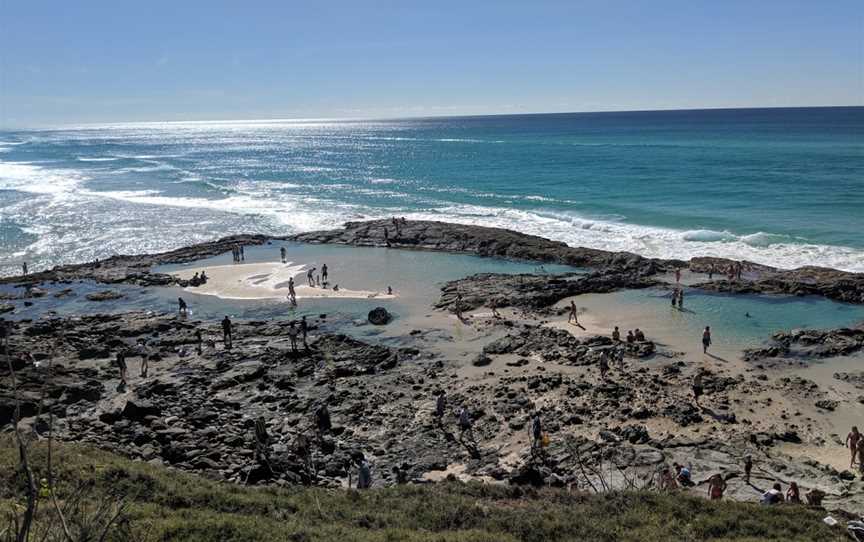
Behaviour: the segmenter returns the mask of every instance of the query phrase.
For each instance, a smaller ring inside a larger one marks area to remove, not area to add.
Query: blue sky
[[[864,4],[861,0],[803,1],[676,1],[426,1],[420,2],[203,0],[145,1],[78,1],[0,0],[0,125],[21,126],[89,122],[320,117],[374,117],[715,107],[864,105]]]

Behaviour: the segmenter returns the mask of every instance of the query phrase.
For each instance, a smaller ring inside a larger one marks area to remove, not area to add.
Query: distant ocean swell
[[[156,187],[133,190],[103,190],[91,185],[88,173],[67,168],[53,169],[41,163],[0,162],[0,190],[29,196],[4,207],[1,219],[17,224],[31,242],[3,256],[4,272],[16,271],[16,265],[10,260],[27,258],[47,266],[146,250],[168,250],[190,242],[190,236],[161,236],[142,244],[142,236],[147,236],[147,225],[115,224],[92,213],[111,214],[109,201],[121,202],[151,217],[172,209],[193,209],[214,217],[214,223],[194,232],[196,241],[242,231],[272,234],[297,232],[336,227],[345,221],[400,215],[413,219],[438,220],[506,228],[582,246],[613,251],[627,251],[650,257],[686,259],[706,255],[736,258],[787,268],[814,264],[864,273],[864,252],[853,248],[808,243],[804,240],[762,231],[738,236],[730,232],[701,229],[677,230],[610,220],[599,220],[554,210],[514,208],[499,204],[481,205],[446,201],[446,192],[469,193],[472,197],[502,202],[523,199],[542,205],[546,201],[562,204],[567,202],[540,196],[517,196],[473,191],[465,188],[422,190],[417,194],[432,193],[430,198],[389,190],[402,182],[395,178],[370,179],[369,185],[383,185],[380,189],[335,183],[328,186],[246,181],[229,188],[221,187],[225,195],[204,197],[169,195]],[[366,194],[391,200],[385,208],[351,202],[352,197]],[[78,231],[70,231],[69,217],[89,215],[95,223],[80,222]],[[174,170],[178,168],[156,166],[146,172],[141,168],[133,173]],[[94,162],[115,162],[118,158],[89,159]],[[285,191],[298,189],[306,193],[296,195]],[[232,215],[247,219],[235,224]],[[187,222],[176,227],[196,228]]]

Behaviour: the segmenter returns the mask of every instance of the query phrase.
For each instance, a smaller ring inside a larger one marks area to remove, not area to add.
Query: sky
[[[363,118],[543,112],[839,105],[864,105],[864,4],[861,0],[801,1],[790,0],[522,1],[441,0],[372,2],[362,0],[272,1],[171,0],[123,1],[81,0],[0,0],[0,126],[19,127],[103,122],[280,118]]]

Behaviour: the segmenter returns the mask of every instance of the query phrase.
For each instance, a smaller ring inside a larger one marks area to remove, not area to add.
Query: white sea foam
[[[0,189],[17,191],[38,194],[52,195],[58,197],[73,192],[86,177],[76,171],[52,170],[26,162],[0,162]]]
[[[77,160],[83,162],[108,162],[115,161],[119,159],[118,157],[77,157]]]

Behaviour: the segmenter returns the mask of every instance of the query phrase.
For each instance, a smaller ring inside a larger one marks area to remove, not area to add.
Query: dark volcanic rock
[[[157,416],[161,415],[161,408],[149,401],[141,399],[129,399],[123,409],[122,414],[124,418],[136,421],[142,421],[148,416]]]
[[[795,330],[791,332],[777,332],[772,338],[772,344],[766,347],[754,349],[748,349],[744,351],[744,359],[750,361],[756,361],[767,358],[789,357],[800,358],[822,358],[848,355],[864,349],[864,323],[854,327],[829,330]]]
[[[482,306],[513,307],[536,310],[546,308],[565,298],[586,293],[604,293],[624,288],[643,288],[657,285],[656,281],[645,276],[641,272],[623,271],[611,268],[606,270],[585,275],[574,274],[566,275],[533,275],[523,274],[517,275],[488,273],[478,274],[446,283],[442,288],[441,297],[435,306],[455,311],[458,296],[462,295],[461,310],[472,310]]]
[[[390,322],[391,318],[391,314],[383,307],[377,307],[368,312],[368,320],[371,324],[378,325],[385,325]]]

